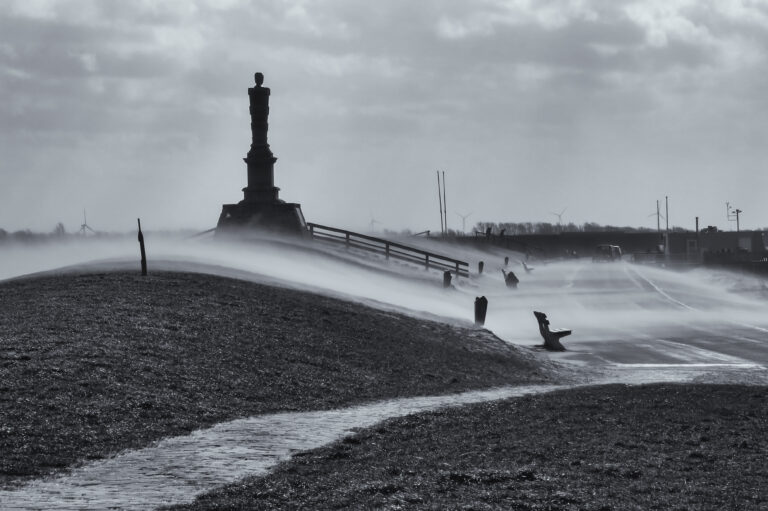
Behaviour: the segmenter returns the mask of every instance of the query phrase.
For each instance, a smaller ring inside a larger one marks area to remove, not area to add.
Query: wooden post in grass
[[[475,326],[483,326],[485,321],[487,310],[488,305],[488,301],[485,296],[480,297],[476,297],[475,304]]]
[[[138,223],[138,241],[140,245],[141,261],[141,266],[142,276],[147,276],[147,264],[146,259],[145,246],[143,234],[141,228],[140,219],[137,219]]]

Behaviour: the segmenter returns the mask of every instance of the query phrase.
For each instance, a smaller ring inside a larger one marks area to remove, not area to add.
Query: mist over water
[[[480,249],[412,237],[401,241],[469,262],[471,278],[454,278],[452,288],[442,289],[442,272],[392,260],[388,262],[381,256],[346,251],[338,247],[287,239],[266,239],[250,243],[232,243],[211,239],[183,240],[146,234],[149,271],[166,270],[197,271],[306,290],[357,301],[381,309],[401,311],[415,316],[468,325],[474,320],[474,298],[483,295],[489,300],[486,327],[507,341],[527,345],[542,343],[532,311],[539,310],[547,313],[553,327],[573,328],[574,336],[566,338],[566,344],[650,337],[669,337],[682,327],[700,329],[736,324],[760,332],[768,326],[764,279],[702,268],[684,273],[626,263],[596,264],[587,259],[548,262],[528,261],[533,270],[529,273],[522,267],[523,254],[497,248]],[[139,269],[138,245],[135,239],[105,240],[95,238],[30,246],[14,245],[0,248],[0,280],[73,266],[83,269]],[[518,290],[505,287],[502,271],[505,257],[509,257],[508,271],[514,271],[520,280]],[[484,274],[477,275],[477,262],[485,261]]]

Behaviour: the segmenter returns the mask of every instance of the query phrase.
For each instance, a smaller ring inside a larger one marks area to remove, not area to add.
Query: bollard
[[[505,256],[504,261],[504,266],[507,267],[508,267],[509,261],[509,257],[507,256]]]
[[[141,271],[142,276],[147,276],[147,266],[145,249],[144,238],[141,229],[140,219],[137,219],[138,223],[138,241],[140,245],[141,261]]]
[[[443,287],[448,289],[451,285],[452,276],[450,271],[444,271],[443,276]]]
[[[484,262],[482,261],[481,260],[478,264],[478,274],[482,274],[484,269]]]
[[[476,297],[475,304],[475,326],[483,326],[486,318],[486,314],[488,305],[488,300],[483,296],[481,297]]]

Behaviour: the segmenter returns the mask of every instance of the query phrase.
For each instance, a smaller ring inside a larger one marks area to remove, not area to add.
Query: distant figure
[[[492,234],[492,228],[490,227],[488,227],[485,232],[486,237],[490,238]]]
[[[499,237],[504,237],[505,233],[505,229],[502,229],[499,234]]]
[[[507,272],[502,269],[502,272],[504,276],[505,282],[507,287],[514,288],[516,289],[519,282],[519,280],[516,276],[513,271]]]

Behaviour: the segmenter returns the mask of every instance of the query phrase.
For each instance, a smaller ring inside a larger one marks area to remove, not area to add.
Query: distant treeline
[[[556,234],[568,232],[657,232],[654,228],[604,225],[590,222],[578,225],[573,223],[559,225],[546,222],[479,222],[469,231],[463,233],[459,230],[449,229],[447,233],[449,237],[481,235],[486,234],[487,229],[491,227],[491,233],[495,236],[502,234],[506,236],[533,234]],[[385,236],[406,236],[413,235],[440,236],[440,231],[424,231],[416,233],[408,229],[397,231],[386,229],[382,231]],[[679,227],[671,227],[671,232],[685,232],[686,229]]]
[[[486,233],[488,228],[491,228],[492,234],[497,235],[501,234],[508,235],[543,234],[555,234],[567,232],[656,232],[656,229],[644,227],[638,227],[603,225],[597,223],[589,222],[582,224],[569,223],[560,225],[547,222],[479,222],[474,227],[475,233]],[[670,230],[674,232],[685,232],[686,229],[679,227],[672,227]]]
[[[47,233],[34,232],[28,229],[10,232],[0,228],[0,244],[19,243],[30,244],[53,241],[61,241],[86,237],[81,233],[67,233],[62,224],[57,224],[56,228],[52,231]],[[124,234],[104,233],[88,233],[87,238],[116,238],[124,236]]]
[[[41,243],[55,241],[66,241],[82,239],[94,239],[113,240],[136,236],[136,232],[121,232],[89,231],[85,234],[81,231],[70,233],[66,232],[63,224],[59,222],[51,232],[34,232],[28,229],[10,232],[4,229],[0,228],[0,245],[16,243],[29,244]],[[152,234],[175,238],[181,238],[196,234],[196,231],[185,229],[173,231],[153,231]]]
[[[447,236],[452,237],[480,235],[485,235],[488,228],[491,228],[491,234],[495,236],[501,235],[510,236],[516,235],[573,233],[606,232],[640,233],[657,232],[656,228],[604,225],[592,222],[588,222],[581,224],[569,223],[560,225],[547,222],[477,222],[471,230],[464,232],[453,229],[448,229]],[[381,232],[386,236],[408,236],[412,235],[435,236],[440,236],[440,231],[428,231],[414,232],[408,228],[400,231],[385,229]],[[691,230],[678,226],[672,226],[670,232],[687,232]],[[768,230],[767,228],[757,230]]]

